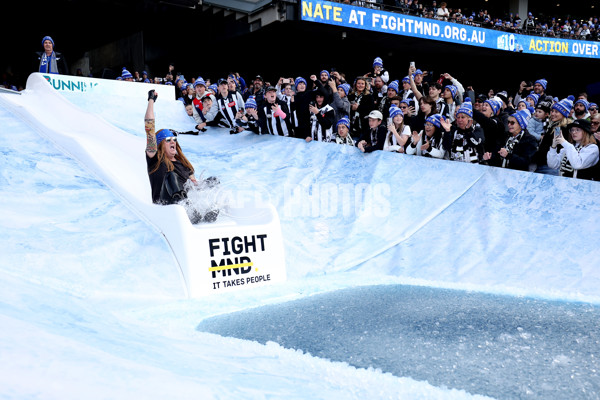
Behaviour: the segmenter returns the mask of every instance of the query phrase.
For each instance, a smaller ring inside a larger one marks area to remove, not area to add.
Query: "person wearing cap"
[[[64,56],[60,53],[54,51],[54,40],[49,36],[45,36],[42,40],[42,45],[43,51],[36,53],[35,65],[33,69],[36,72],[51,74],[61,74],[66,75],[70,73]]]
[[[155,133],[155,126],[154,105],[159,95],[152,89],[148,94],[148,103],[145,115],[146,147],[146,159],[153,203],[164,204],[172,204],[184,199],[186,195],[184,187],[188,180],[197,183],[194,173],[194,168],[184,154],[173,131],[164,128]]]
[[[406,147],[406,154],[442,159],[445,155],[446,151],[443,147],[443,136],[444,136],[441,123],[443,117],[439,114],[435,114],[427,117],[424,127],[424,129],[419,132],[413,131],[410,145]]]
[[[543,174],[558,175],[558,170],[555,168],[550,168],[547,162],[547,155],[553,143],[553,139],[560,131],[560,136],[569,138],[569,131],[566,126],[572,121],[569,117],[573,107],[573,101],[569,98],[567,98],[553,104],[552,104],[550,112],[549,121],[545,132],[540,143],[538,150],[533,160],[537,167],[535,171]]]
[[[498,151],[492,152],[485,152],[483,155],[483,160],[488,162],[488,164],[493,166],[518,170],[529,171],[530,165],[533,157],[537,150],[537,141],[526,129],[531,116],[530,112],[526,109],[516,112],[508,117],[509,134],[510,135],[504,144]]]
[[[310,117],[310,130],[309,135],[304,139],[308,142],[313,141],[329,142],[335,139],[333,130],[336,122],[334,109],[326,102],[326,94],[322,88],[314,92],[315,99],[309,104]]]
[[[386,125],[382,124],[383,116],[381,112],[377,110],[372,110],[366,118],[368,118],[368,128],[359,139],[357,146],[363,153],[369,153],[378,150],[383,150],[387,134],[387,130]]]
[[[391,106],[388,111],[389,115],[387,126],[387,133],[383,148],[384,151],[395,151],[401,153],[405,153],[405,146],[409,139],[411,133],[410,128],[411,127],[405,124],[404,115],[402,109],[396,106]]]
[[[335,139],[333,141],[338,144],[347,145],[354,147],[355,143],[350,134],[350,121],[348,117],[344,116],[337,122],[336,127]]]
[[[245,101],[251,96],[253,96],[258,106],[263,100],[265,91],[264,86],[264,80],[261,75],[257,75],[254,79],[252,88],[244,92],[243,100]]]
[[[585,119],[576,119],[567,125],[570,135],[569,140],[565,139],[562,134],[554,137],[552,143],[551,147],[547,154],[547,163],[550,168],[557,169],[560,176],[582,179],[594,179],[594,166],[599,162],[599,151],[597,143],[591,131],[591,125],[589,121]],[[560,150],[557,147],[562,146]]]
[[[483,131],[479,125],[474,123],[472,104],[466,101],[459,107],[456,113],[455,123],[451,123],[448,119],[444,118],[439,121],[444,131],[443,147],[448,150],[447,155],[449,160],[471,163],[479,163],[484,151],[483,147],[484,135]]]
[[[244,114],[244,106],[245,102],[239,92],[229,90],[228,81],[222,77],[217,83],[218,92],[216,96],[215,96],[218,113],[214,120],[219,127],[224,127],[229,129],[231,134],[235,134],[243,131],[243,127],[236,124],[236,120],[242,118]]]
[[[289,115],[290,113],[286,103],[277,99],[277,88],[273,86],[266,87],[263,103],[257,107],[259,129],[261,134],[269,134],[279,136],[292,136],[292,127],[290,123]]]

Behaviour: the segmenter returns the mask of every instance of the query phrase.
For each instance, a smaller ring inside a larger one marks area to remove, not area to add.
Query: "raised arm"
[[[157,145],[155,129],[154,103],[159,95],[153,90],[148,91],[148,103],[146,112],[145,117],[145,128],[147,141],[146,148],[146,153],[149,158],[153,158],[157,152]]]

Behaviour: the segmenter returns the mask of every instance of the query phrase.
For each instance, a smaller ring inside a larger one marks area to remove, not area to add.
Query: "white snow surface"
[[[118,164],[149,197],[149,186],[144,159],[145,135],[143,121],[147,97],[127,97],[128,85],[146,85],[124,82],[119,96],[62,95],[52,89],[28,88],[20,95],[0,92],[1,205],[0,230],[0,399],[200,399],[488,399],[481,394],[393,375],[376,368],[356,368],[344,362],[334,362],[270,342],[264,344],[197,331],[198,324],[209,317],[283,303],[333,291],[371,285],[415,285],[532,298],[600,304],[600,253],[596,241],[600,228],[597,211],[598,183],[381,152],[367,154],[342,146],[245,133],[234,135],[216,128],[197,136],[180,135],[181,146],[198,171],[221,178],[221,183],[260,189],[278,209],[284,241],[288,281],[279,284],[193,299],[186,298],[179,270],[165,238],[104,174]],[[105,170],[89,164],[85,154],[74,154],[52,138],[53,117],[71,109],[81,110],[66,125],[92,126],[99,117],[107,124],[107,140],[99,145],[107,155],[113,148],[132,156],[128,160],[105,158]],[[290,188],[307,187],[323,192],[341,184],[382,189],[378,213],[367,204],[346,211],[304,207],[315,198],[300,195],[290,198]],[[159,98],[156,104],[157,126],[186,131],[194,126],[176,99]],[[33,102],[41,96],[48,99],[34,115],[19,104]]]

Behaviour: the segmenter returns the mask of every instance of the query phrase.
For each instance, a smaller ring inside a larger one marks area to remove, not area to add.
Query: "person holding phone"
[[[549,168],[547,161],[547,154],[552,144],[555,134],[557,126],[562,133],[562,136],[568,140],[570,136],[567,126],[571,121],[569,117],[571,111],[573,107],[573,101],[569,98],[567,98],[555,103],[551,106],[549,122],[543,135],[537,152],[532,161],[537,165],[535,172],[553,175],[558,175],[558,170],[554,168]]]
[[[549,167],[557,169],[560,176],[591,180],[594,179],[594,166],[599,162],[599,151],[597,143],[591,131],[591,125],[589,121],[584,119],[577,119],[567,125],[570,135],[569,140],[565,139],[560,130],[557,131],[557,135],[554,136],[551,147],[547,154],[547,162]],[[563,147],[559,150],[559,145]]]

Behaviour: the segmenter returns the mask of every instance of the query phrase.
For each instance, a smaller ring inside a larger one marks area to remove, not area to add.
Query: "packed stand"
[[[475,26],[523,34],[580,40],[600,40],[599,32],[600,28],[600,23],[597,16],[581,16],[574,19],[572,15],[567,15],[566,17],[541,15],[536,17],[532,12],[528,12],[528,16],[522,17],[516,14],[506,12],[503,16],[492,15],[485,9],[474,10],[457,8],[450,8],[446,2],[427,1],[425,4],[418,0],[339,0],[338,2],[351,5],[384,10],[455,23]]]
[[[597,144],[600,139],[600,117],[597,104],[589,102],[585,93],[560,98],[554,97],[546,91],[552,86],[543,77],[533,82],[519,82],[514,91],[477,93],[469,86],[465,88],[458,78],[444,72],[437,81],[411,63],[404,76],[398,76],[384,68],[383,60],[377,57],[364,75],[348,80],[343,72],[325,70],[303,77],[282,77],[272,83],[258,75],[247,81],[236,72],[213,82],[198,76],[188,82],[184,76],[170,73],[166,77],[153,81],[175,86],[176,96],[195,124],[196,134],[206,131],[208,126],[227,128],[231,134],[249,131],[259,135],[276,135],[308,141],[316,141],[355,147],[361,152],[388,151],[407,155],[450,160],[583,179],[600,180],[599,150]]]

